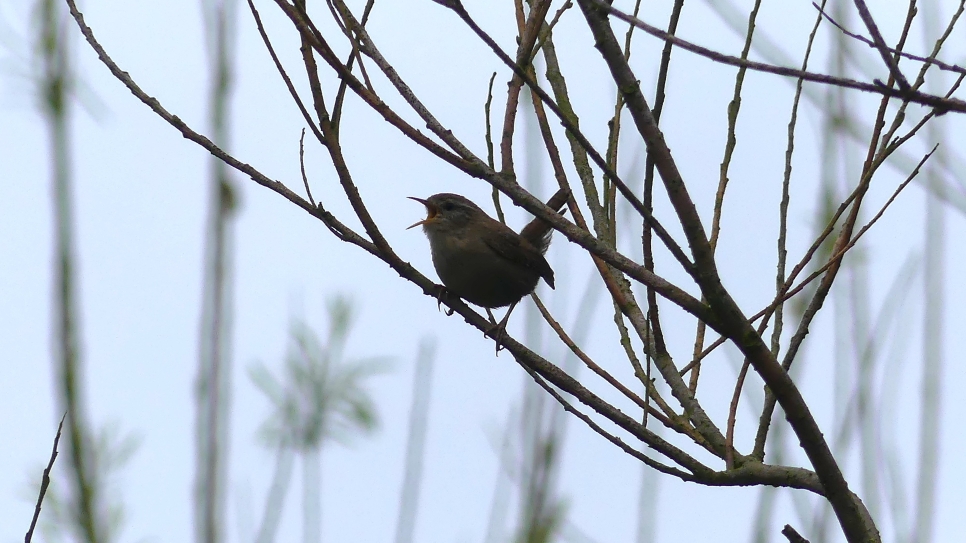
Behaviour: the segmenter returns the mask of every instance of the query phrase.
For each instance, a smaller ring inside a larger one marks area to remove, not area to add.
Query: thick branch
[[[742,313],[718,277],[711,247],[687,189],[642,93],[639,84],[624,57],[606,16],[607,9],[601,9],[595,0],[578,0],[598,48],[609,67],[616,84],[623,94],[628,108],[664,182],[666,190],[688,239],[696,269],[694,275],[725,333],[744,354],[778,399],[824,487],[828,498],[848,539],[852,542],[878,540],[878,531],[863,513],[864,506],[853,495],[804,399],[792,380]]]

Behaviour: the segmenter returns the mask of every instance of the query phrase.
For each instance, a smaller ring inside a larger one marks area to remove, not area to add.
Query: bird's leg
[[[502,320],[488,331],[485,335],[493,338],[496,343],[496,354],[498,354],[502,347],[501,341],[507,330],[505,330],[510,314],[517,304],[515,303],[511,304],[506,314]],[[488,308],[487,312],[490,316],[491,321],[495,321]]]
[[[497,322],[490,309],[488,308],[484,308],[488,316],[490,323],[491,324],[496,326]]]
[[[443,299],[448,293],[446,287],[442,285],[437,285],[438,289],[436,297],[438,310],[440,310]],[[455,310],[447,308],[444,312],[447,316],[452,316]]]

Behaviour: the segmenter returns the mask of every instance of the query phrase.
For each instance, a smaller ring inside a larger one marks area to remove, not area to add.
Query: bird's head
[[[423,204],[427,211],[427,217],[411,225],[408,229],[422,225],[425,232],[441,232],[450,231],[462,228],[481,215],[486,215],[476,204],[462,196],[450,193],[440,193],[425,199],[413,197],[408,198]]]

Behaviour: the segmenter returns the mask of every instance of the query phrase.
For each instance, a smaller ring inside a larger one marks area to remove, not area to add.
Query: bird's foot
[[[500,351],[505,349],[505,348],[501,341],[506,337],[505,321],[500,323],[493,323],[492,327],[484,333],[484,336],[492,338],[495,342],[495,353],[498,357]]]
[[[436,296],[438,310],[441,310],[441,305],[444,298],[448,296],[448,292],[445,286],[441,285],[437,285],[438,289]],[[443,310],[446,316],[452,316],[455,310],[448,308]]]
[[[495,354],[498,356],[501,350],[505,349],[501,341],[506,337],[506,326],[509,316],[509,312],[512,311],[512,306],[504,318],[498,324],[489,308],[486,308],[486,310],[489,320],[492,325],[491,328],[484,333],[485,336],[494,339],[495,343]]]

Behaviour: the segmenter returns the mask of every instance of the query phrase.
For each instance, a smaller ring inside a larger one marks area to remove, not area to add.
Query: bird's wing
[[[498,255],[512,262],[523,263],[526,267],[536,270],[552,289],[554,286],[554,272],[541,253],[528,242],[507,228],[507,231],[500,231],[498,235],[485,237],[484,242]]]

